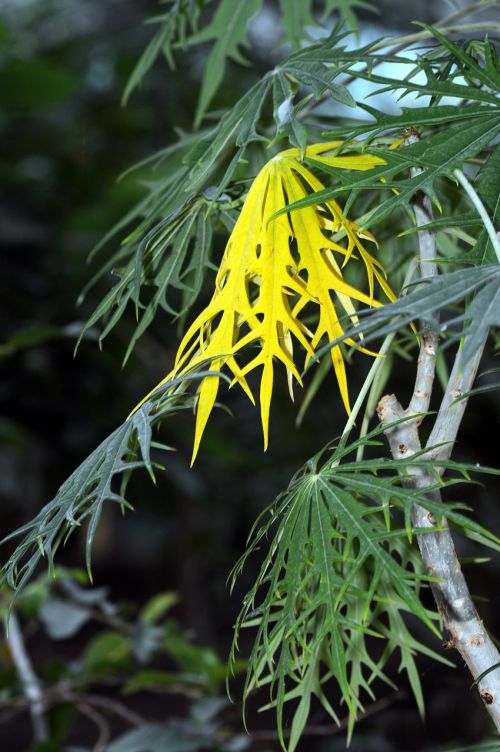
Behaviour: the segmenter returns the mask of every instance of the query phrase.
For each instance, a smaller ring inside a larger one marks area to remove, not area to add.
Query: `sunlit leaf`
[[[270,221],[279,209],[306,196],[309,189],[321,190],[322,184],[299,160],[300,153],[296,148],[280,152],[261,170],[253,182],[227,245],[217,276],[214,295],[211,301],[188,328],[178,350],[173,373],[181,373],[203,361],[210,361],[213,371],[227,365],[235,380],[254,402],[246,377],[249,372],[262,365],[260,404],[264,443],[267,448],[270,407],[274,377],[274,362],[282,362],[288,374],[290,386],[294,380],[302,384],[295,361],[294,348],[299,344],[305,352],[307,363],[323,340],[333,340],[343,334],[335,302],[353,321],[357,320],[353,300],[369,305],[381,305],[374,297],[375,279],[389,299],[394,299],[382,266],[366,249],[363,240],[374,240],[370,234],[362,234],[355,223],[347,219],[336,202],[330,201],[323,207],[308,207],[289,216],[283,214]],[[306,154],[322,163],[349,170],[367,170],[380,163],[380,159],[366,154],[329,156],[325,153],[339,148],[340,142],[313,145],[306,149]],[[204,379],[199,389],[193,460],[218,393],[219,378],[215,376]],[[343,279],[340,266],[353,259],[355,250],[366,268],[369,290],[367,294],[353,287]],[[330,355],[345,408],[350,409],[344,360],[340,347],[332,347]],[[304,308],[317,307],[317,324],[307,326],[302,319]],[[248,349],[252,345],[258,345],[257,353],[244,364],[237,359],[244,348]],[[345,245],[341,245],[328,237],[326,231],[345,233]]]

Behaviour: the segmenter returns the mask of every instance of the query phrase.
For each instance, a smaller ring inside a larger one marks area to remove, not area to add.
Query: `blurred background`
[[[99,350],[96,331],[90,330],[74,358],[75,343],[82,325],[113,281],[111,272],[79,303],[81,291],[122,238],[111,240],[91,264],[87,258],[95,243],[143,196],[143,186],[133,177],[117,180],[122,171],[175,139],[175,128],[190,130],[207,49],[179,53],[177,70],[171,72],[161,60],[125,109],[119,104],[129,72],[153,33],[144,20],[159,11],[158,3],[144,0],[0,0],[0,366],[0,536],[31,519],[73,470],[127,415],[140,398],[163,376],[172,361],[178,339],[175,325],[163,313],[141,340],[124,369],[121,362],[135,322],[131,308]],[[231,392],[226,402],[234,416],[221,411],[209,422],[202,450],[193,471],[188,470],[194,420],[187,413],[166,424],[161,438],[178,449],[168,457],[168,473],[160,474],[155,487],[144,472],[134,475],[129,495],[136,510],[123,516],[110,504],[102,519],[94,550],[94,582],[113,603],[125,601],[131,614],[160,592],[173,591],[179,595],[170,612],[181,633],[201,650],[195,661],[214,660],[223,666],[229,648],[234,620],[258,562],[251,562],[232,596],[225,583],[257,515],[284,487],[299,466],[342,430],[345,421],[332,378],[326,380],[297,433],[294,428],[297,411],[284,389],[275,389],[269,452],[262,454],[259,416],[243,397]],[[381,688],[381,701],[360,725],[351,750],[445,750],[449,744],[475,743],[489,736],[489,723],[461,667],[455,670],[422,660],[422,674],[429,714],[421,721],[405,679],[398,681],[400,692]],[[55,640],[47,619],[28,621],[27,647],[42,677],[57,660],[76,661],[98,628],[89,622]],[[271,1],[252,27],[254,70],[229,65],[226,82],[213,106],[230,106],[269,65],[269,50],[280,38]],[[475,397],[463,426],[456,457],[494,466],[498,445],[487,438],[498,432],[498,396]],[[379,15],[359,14],[366,38],[410,30],[412,18],[432,23],[442,15],[446,2],[378,3]],[[244,737],[238,704],[222,711],[225,725],[236,734],[233,749],[279,750],[271,713],[257,715],[250,707],[249,724],[254,736]],[[499,558],[467,573],[489,627],[500,635]],[[153,695],[137,692],[126,703],[154,720],[185,716],[196,693],[170,691]],[[482,523],[499,532],[498,484],[489,478],[487,487],[469,486],[464,494]],[[11,752],[29,749],[30,729],[26,714],[0,715],[0,747]],[[312,715],[312,733],[304,738],[299,750],[344,750],[345,736],[327,730],[328,722],[319,710]],[[90,750],[96,733],[90,719],[68,721],[68,743]],[[75,534],[59,556],[61,566],[82,567],[84,559],[83,535]],[[410,394],[413,365],[402,360],[389,389],[403,396]],[[0,657],[0,708],[12,673],[5,652]],[[352,394],[370,366],[358,357],[352,365]],[[220,675],[204,693],[225,695]],[[117,717],[111,730],[118,735],[129,727]],[[171,671],[178,668],[171,650],[165,661]],[[4,545],[0,559],[6,561],[10,548]],[[238,677],[233,692],[238,703]]]

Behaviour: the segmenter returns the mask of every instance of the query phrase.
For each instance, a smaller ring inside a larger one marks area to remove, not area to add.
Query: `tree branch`
[[[15,668],[20,680],[24,694],[29,705],[32,721],[34,742],[48,741],[48,733],[45,715],[45,703],[41,684],[35,672],[25,646],[18,619],[16,613],[11,613],[9,619],[7,627],[7,642]]]
[[[471,597],[457,557],[452,537],[444,518],[437,524],[435,517],[420,505],[414,505],[412,514],[414,527],[434,531],[418,535],[417,539],[426,573],[437,580],[429,584],[444,624],[453,645],[460,653],[475,680],[484,677],[477,682],[480,695],[486,708],[500,733],[500,667],[492,669],[500,660],[500,654],[481,621]],[[403,422],[384,431],[394,459],[408,459],[409,465],[402,483],[407,487],[425,489],[435,485],[435,478],[424,468],[411,467],[411,457],[421,450],[419,428],[422,417],[415,414],[428,411],[433,385],[438,344],[438,333],[427,326],[423,331],[413,394],[407,409],[403,409],[395,395],[387,395],[380,400],[377,409],[379,420],[384,426],[406,418]],[[439,461],[450,457],[467,402],[466,398],[460,399],[472,386],[487,338],[478,343],[474,356],[466,363],[462,363],[461,350],[458,350],[446,390],[427,444],[429,458]],[[423,229],[418,233],[421,277],[426,278],[437,275],[435,234]],[[432,208],[427,197],[418,197],[413,205],[418,226],[432,222]],[[428,493],[430,499],[441,501],[440,491],[434,490]]]
[[[428,457],[432,459],[448,459],[451,455],[464,412],[468,402],[468,398],[464,396],[469,392],[473,385],[486,342],[486,336],[478,345],[472,358],[466,363],[462,363],[461,350],[457,353],[450,377],[433,427],[427,443],[429,450]]]

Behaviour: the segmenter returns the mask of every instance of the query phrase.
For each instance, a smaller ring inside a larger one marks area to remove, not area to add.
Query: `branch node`
[[[483,701],[486,705],[492,705],[494,702],[494,696],[491,692],[487,691],[482,691],[481,690],[480,695]]]
[[[483,646],[485,641],[484,635],[479,633],[471,636],[469,640],[469,644],[473,647],[474,647],[478,648]]]

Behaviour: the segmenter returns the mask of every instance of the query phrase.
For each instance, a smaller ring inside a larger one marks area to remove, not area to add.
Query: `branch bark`
[[[426,573],[439,580],[430,585],[438,609],[452,646],[458,650],[476,681],[481,698],[497,729],[500,733],[500,664],[500,654],[484,626],[475,607],[457,557],[452,537],[445,518],[438,525],[432,514],[419,505],[415,505],[412,514],[414,527],[433,531],[416,536]],[[408,459],[408,475],[402,482],[408,487],[423,489],[435,486],[435,479],[425,468],[411,467],[411,457],[422,449],[419,433],[422,414],[428,410],[432,392],[439,339],[437,333],[424,323],[414,389],[408,408],[404,409],[394,394],[384,396],[379,402],[377,412],[382,426],[404,419],[404,423],[388,428],[385,432],[394,459]],[[478,344],[474,357],[468,362],[463,364],[460,348],[456,355],[453,369],[427,444],[429,451],[425,456],[438,462],[450,457],[468,400],[462,397],[472,386],[485,345],[485,339]],[[435,234],[422,229],[418,234],[421,277],[428,278],[437,275]],[[417,225],[422,226],[432,221],[432,208],[428,198],[420,196],[415,201],[414,208]],[[427,493],[430,499],[441,501],[439,491],[434,490]]]

